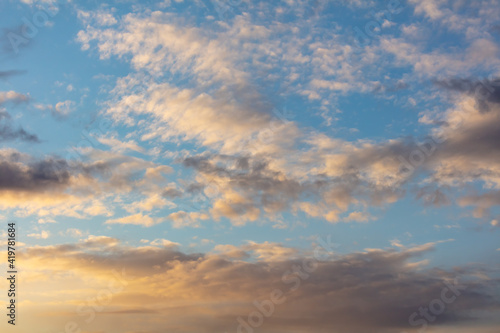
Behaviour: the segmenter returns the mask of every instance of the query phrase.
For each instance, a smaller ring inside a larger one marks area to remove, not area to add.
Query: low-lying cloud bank
[[[58,285],[61,298],[57,304],[29,304],[30,310],[49,311],[58,318],[69,318],[86,325],[93,311],[101,330],[112,322],[116,331],[127,332],[139,331],[144,332],[177,331],[182,322],[182,332],[249,332],[253,329],[263,332],[351,332],[358,333],[415,331],[431,324],[434,328],[460,327],[481,322],[477,328],[485,329],[498,318],[498,267],[463,266],[451,269],[427,268],[422,256],[434,249],[435,243],[400,249],[368,249],[363,252],[340,255],[333,253],[334,247],[327,239],[319,241],[316,253],[286,248],[279,244],[269,243],[251,243],[239,247],[218,245],[211,253],[187,254],[178,249],[178,244],[163,240],[156,240],[144,247],[130,247],[113,238],[91,236],[80,243],[27,248],[20,257],[25,265],[27,284],[41,284],[38,288]],[[94,298],[94,308],[84,299],[91,300],[121,273],[124,281],[122,290],[107,298]],[[25,300],[36,301],[37,293],[25,295]],[[45,279],[30,279],[45,271]],[[77,281],[86,281],[83,285]]]

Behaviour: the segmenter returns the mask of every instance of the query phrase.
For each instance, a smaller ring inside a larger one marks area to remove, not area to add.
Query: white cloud
[[[66,116],[73,112],[75,108],[76,103],[74,101],[66,100],[67,101],[59,102],[55,105],[55,112],[56,112],[58,116]]]
[[[176,248],[180,246],[180,244],[166,239],[156,239],[150,242],[150,244],[154,246],[159,246],[167,248]]]
[[[48,231],[42,231],[39,233],[31,233],[26,236],[31,237],[38,239],[45,239],[49,238],[50,234]]]
[[[30,97],[29,95],[20,93],[13,91],[0,91],[0,105],[1,105],[9,101],[15,102],[16,103],[25,102],[29,101]]]
[[[150,227],[163,221],[163,219],[159,218],[154,218],[147,215],[143,215],[142,213],[138,213],[138,214],[131,215],[120,218],[112,219],[106,221],[105,224],[121,224],[140,225],[146,227]]]
[[[123,141],[120,140],[115,137],[111,136],[112,137],[102,137],[96,138],[99,142],[112,148],[113,151],[120,152],[124,152],[128,150],[136,151],[137,152],[144,153],[145,150],[134,141],[133,140]]]
[[[75,228],[70,228],[66,230],[65,233],[67,235],[74,238],[81,238],[87,234],[88,233],[84,233],[82,230]]]
[[[55,219],[48,217],[44,217],[46,218],[42,218],[38,219],[38,223],[40,224],[53,223],[57,223]]]
[[[118,23],[118,22],[111,12],[102,10],[90,11],[78,10],[77,13],[78,19],[82,21],[86,25],[90,24],[94,24],[101,27],[110,26]]]

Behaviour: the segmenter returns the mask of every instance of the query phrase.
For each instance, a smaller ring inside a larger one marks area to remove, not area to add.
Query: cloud
[[[271,242],[258,243],[253,241],[248,241],[245,245],[237,246],[226,244],[219,244],[214,247],[213,252],[225,258],[236,259],[247,259],[251,258],[258,261],[265,262],[277,262],[290,260],[299,258],[302,254],[299,250],[281,245],[283,244]]]
[[[53,219],[49,217],[45,218],[42,218],[38,219],[38,223],[40,224],[53,223],[57,223],[56,220]]]
[[[484,193],[478,194],[467,194],[462,196],[459,200],[458,204],[461,206],[475,206],[474,215],[477,217],[488,217],[490,208],[500,205],[500,191],[495,190]]]
[[[412,66],[415,73],[425,77],[447,76],[454,75],[465,75],[479,67],[487,72],[494,69],[499,63],[498,56],[499,48],[495,43],[487,39],[477,39],[470,43],[470,45],[460,53],[452,52],[447,53],[445,50],[438,50],[428,53],[422,50],[420,46],[408,41],[403,38],[387,37],[383,37],[380,41],[378,52],[393,54],[398,63]]]
[[[476,39],[467,37],[463,53],[413,42],[411,34],[387,35],[374,39],[370,45],[355,52],[351,42],[334,32],[322,33],[320,27],[310,33],[316,38],[299,33],[304,22],[262,24],[251,15],[263,9],[250,6],[246,15],[240,15],[216,29],[179,20],[171,13],[152,12],[136,13],[116,18],[118,23],[107,28],[93,23],[78,33],[77,40],[85,50],[95,47],[101,59],[117,58],[129,61],[135,71],[117,80],[104,111],[118,123],[136,127],[137,141],[154,140],[160,143],[193,144],[203,152],[198,155],[185,154],[180,159],[185,167],[193,169],[199,189],[198,194],[183,188],[184,200],[200,195],[208,206],[199,210],[216,220],[227,218],[235,225],[277,219],[279,214],[291,210],[294,214],[300,211],[311,217],[333,222],[377,219],[364,210],[367,206],[379,207],[393,203],[405,196],[410,181],[425,173],[425,183],[411,188],[425,204],[443,205],[453,201],[445,192],[426,185],[434,179],[442,186],[460,187],[464,182],[482,180],[489,186],[494,179],[492,168],[486,164],[495,158],[482,155],[478,162],[464,163],[464,153],[458,150],[461,146],[478,148],[470,157],[490,149],[496,138],[495,113],[481,120],[478,115],[467,131],[458,131],[453,123],[454,111],[440,113],[442,119],[420,119],[422,123],[433,125],[427,138],[402,137],[377,141],[362,139],[349,141],[311,129],[300,127],[298,122],[275,111],[265,88],[274,86],[276,78],[282,78],[283,96],[302,95],[318,101],[323,118],[330,122],[338,93],[367,92],[386,94],[402,88],[410,89],[413,82],[465,74],[478,69],[490,71],[498,65],[498,47],[487,34],[476,35],[482,23],[473,21]],[[461,26],[453,26],[453,12],[443,9],[441,2],[429,1],[414,2],[416,15],[426,15],[432,20],[450,18],[446,23],[453,31],[463,31]],[[388,78],[388,82],[380,82],[377,75],[395,70],[408,69],[404,78]],[[424,161],[414,167],[406,161],[415,153],[425,154]],[[171,73],[183,78],[177,86],[158,73]],[[183,209],[183,224],[198,226],[193,220],[184,220],[190,209]],[[430,138],[449,138],[445,144],[440,146]],[[493,93],[484,103],[495,104]],[[135,117],[150,119],[136,125]],[[485,170],[479,178],[474,176],[474,170]],[[468,103],[463,100],[454,104],[459,108]],[[486,123],[473,129],[473,124],[482,121]],[[290,7],[308,4],[289,2]],[[461,171],[453,172],[462,163]],[[411,27],[418,30],[422,23]],[[479,12],[489,19],[490,14]],[[471,140],[465,143],[468,132]],[[278,73],[270,73],[271,66]]]
[[[498,192],[500,185],[500,161],[498,157],[498,145],[500,129],[498,120],[500,116],[499,82],[495,79],[458,79],[454,78],[435,80],[435,84],[446,92],[455,92],[452,97],[452,106],[443,113],[423,113],[420,120],[434,126],[430,134],[440,142],[429,157],[425,157],[419,164],[421,168],[427,172],[427,177],[416,191],[418,198],[423,199],[423,203],[437,206],[446,205],[454,201],[461,206],[475,206],[473,216],[477,218],[490,218],[489,209],[499,203]],[[457,198],[453,194],[453,189],[462,189],[469,184],[479,184],[478,192],[466,192]]]
[[[316,58],[301,54],[298,45],[311,43],[309,39],[284,41],[276,36],[281,32],[288,31],[290,27],[277,25],[271,29],[251,22],[250,17],[240,16],[219,34],[195,27],[184,27],[168,14],[155,12],[151,14],[122,16],[118,28],[98,28],[90,26],[79,32],[77,39],[85,50],[95,43],[102,58],[131,56],[130,62],[138,72],[119,79],[112,92],[106,112],[118,122],[133,126],[135,116],[146,116],[155,120],[139,124],[142,140],[151,140],[195,143],[208,151],[202,158],[195,156],[184,158],[183,165],[195,169],[202,187],[210,183],[216,192],[210,197],[210,213],[214,219],[227,218],[239,225],[259,219],[263,212],[270,217],[288,209],[304,196],[310,195],[324,206],[335,204],[340,206],[317,216],[335,220],[334,215],[348,210],[352,204],[362,203],[353,197],[359,192],[378,204],[395,201],[401,194],[389,187],[404,180],[394,155],[414,146],[395,139],[386,146],[346,142],[332,138],[324,138],[318,133],[308,133],[273,109],[253,84],[252,69],[246,65],[247,57],[254,52],[278,52],[280,60],[306,66],[310,59],[315,73],[341,76],[334,85],[320,78],[311,79],[312,88],[338,88],[343,91],[359,88],[352,82],[363,82],[350,75],[360,69],[347,64],[338,68],[349,51],[348,47],[333,48],[339,43],[335,37],[312,47]],[[187,88],[173,86],[156,77],[159,72],[177,73],[193,83]],[[207,86],[218,93],[205,94]],[[264,54],[272,64],[279,61]],[[328,50],[339,50],[340,54],[330,54]],[[145,38],[151,35],[150,30],[155,30],[154,38]],[[278,42],[286,45],[285,49],[279,49]],[[332,147],[323,148],[321,140]],[[244,53],[230,51],[243,49],[243,45]],[[366,85],[363,90],[372,90]]]
[[[39,233],[31,233],[26,236],[31,237],[38,239],[45,239],[49,238],[50,234],[50,233],[46,231],[42,231]]]
[[[212,214],[215,218],[226,217],[234,220],[235,224],[241,224],[248,220],[253,221],[259,217],[261,208],[269,213],[281,211],[285,209],[304,192],[310,187],[313,188],[313,184],[302,184],[270,169],[265,161],[258,161],[250,158],[240,159],[227,156],[213,156],[212,158],[202,157],[187,157],[183,162],[185,166],[194,168],[204,176],[216,190],[218,195],[214,201]]]
[[[343,220],[347,222],[353,221],[358,222],[367,222],[373,219],[371,215],[365,212],[361,212],[355,211],[356,212],[352,212]]]
[[[498,176],[500,169],[500,161],[496,158],[498,149],[497,143],[499,139],[498,134],[500,130],[497,119],[500,115],[500,105],[491,97],[492,101],[483,100],[488,106],[489,111],[485,112],[477,103],[475,98],[464,94],[457,98],[455,105],[438,118],[433,118],[442,125],[435,129],[435,135],[440,137],[443,142],[436,151],[433,158],[429,160],[429,166],[433,172],[431,178],[444,185],[457,186],[476,181],[484,183],[486,188],[495,188],[499,185]]]
[[[56,116],[61,117],[65,117],[67,116],[74,111],[76,103],[73,101],[67,100],[62,102],[58,102],[55,106],[53,110],[53,114]]]
[[[127,141],[123,142],[118,139],[114,137],[101,137],[96,139],[99,141],[99,142],[112,148],[113,151],[122,152],[129,150],[130,150],[142,153],[144,152],[144,148],[140,147],[137,143],[132,140]]]
[[[155,193],[150,195],[150,196],[141,201],[136,201],[126,207],[127,212],[146,211],[151,211],[155,209],[161,208],[165,206],[175,207],[175,204],[167,200],[160,195]]]
[[[31,96],[20,93],[13,91],[0,91],[0,105],[1,105],[9,101],[17,104],[24,102],[30,101],[30,97]]]
[[[455,33],[463,33],[467,39],[472,39],[489,35],[485,32],[496,22],[495,18],[500,12],[498,9],[492,10],[484,10],[496,2],[487,1],[478,1],[474,7],[467,6],[465,2],[454,3],[451,7],[447,1],[439,0],[410,0],[409,3],[415,6],[414,14],[423,15],[431,21],[440,24],[449,30]]]
[[[156,239],[150,242],[150,244],[154,246],[161,246],[166,248],[170,248],[177,249],[180,245],[179,243],[173,242],[169,240],[163,239]]]
[[[51,115],[55,118],[60,120],[65,118],[75,110],[76,102],[69,100],[59,102],[54,105],[38,103],[34,104],[34,107],[39,110],[46,111],[44,110],[50,111]],[[67,87],[67,91],[71,91],[73,88],[72,84]]]
[[[464,93],[476,99],[477,108],[482,112],[487,112],[490,108],[489,103],[500,104],[500,79],[487,79],[481,80],[469,78],[468,79],[454,78],[446,80],[436,80],[436,84],[439,86],[447,89]]]
[[[180,228],[189,226],[190,227],[200,227],[200,221],[207,220],[209,219],[209,215],[205,213],[199,212],[192,212],[178,211],[167,215],[167,219],[171,221],[174,228]]]
[[[416,195],[416,199],[421,199],[425,205],[434,206],[438,207],[443,206],[450,205],[451,201],[448,195],[442,190],[438,188],[434,188],[431,186],[425,186],[418,188]]]
[[[116,153],[87,149],[81,150],[77,160],[69,158],[77,154],[69,154],[67,159],[55,156],[47,156],[40,158],[21,153],[12,149],[2,149],[0,153],[0,169],[4,170],[0,173],[0,208],[5,209],[12,209],[23,216],[36,214],[43,218],[52,218],[59,215],[70,216],[81,219],[93,216],[104,216],[111,217],[114,213],[112,209],[117,201],[112,201],[121,195],[120,200],[124,208],[131,207],[140,210],[149,210],[159,207],[158,203],[173,205],[158,194],[170,183],[165,177],[172,169],[171,167]],[[149,201],[131,203],[136,197],[137,193],[141,193],[149,197]]]
[[[71,237],[76,238],[82,238],[86,233],[79,229],[75,228],[70,228],[66,230],[64,234],[65,234]]]
[[[168,187],[163,190],[162,195],[163,196],[170,199],[182,197],[182,192],[172,187]]]
[[[110,26],[116,24],[117,20],[114,18],[112,13],[103,10],[97,11],[90,11],[78,10],[77,15],[78,19],[82,21],[86,25],[92,23],[98,26]]]
[[[337,222],[340,214],[363,202],[378,206],[396,201],[404,192],[398,186],[402,186],[408,177],[402,170],[401,162],[397,161],[397,156],[417,147],[416,143],[395,140],[388,144],[373,145],[367,144],[359,148],[352,144],[345,144],[320,136],[309,139],[310,150],[295,153],[295,160],[257,156],[242,157],[222,155],[188,157],[184,161],[184,166],[195,168],[212,190],[204,189],[213,205],[211,211],[214,218],[227,217],[235,224],[242,224],[248,221],[254,221],[264,213],[269,217],[293,207],[298,208],[313,217],[321,217],[331,222]],[[276,161],[281,164],[276,168]],[[310,202],[302,202],[307,198]]]
[[[13,76],[25,74],[27,72],[23,70],[8,70],[6,71],[0,71],[0,79],[4,79],[4,80],[9,78]]]
[[[423,25],[411,26],[403,36],[384,34],[356,54],[336,24],[319,20],[314,28],[303,10],[311,4],[307,1],[287,0],[274,9],[270,3],[243,1],[228,21],[214,19],[216,30],[197,20],[183,20],[173,13],[160,13],[135,7],[132,14],[115,17],[115,10],[77,13],[85,28],[76,36],[83,49],[94,48],[101,58],[128,61],[135,72],[118,79],[102,109],[104,114],[133,129],[124,139],[114,135],[95,138],[111,150],[77,149],[78,158],[37,157],[2,151],[0,182],[1,205],[22,207],[17,214],[37,213],[44,222],[59,214],[82,218],[104,215],[108,230],[119,228],[110,224],[150,227],[169,221],[174,228],[201,226],[225,218],[234,225],[284,221],[283,214],[335,222],[366,222],[376,219],[371,208],[396,203],[410,188],[424,204],[438,206],[457,201],[459,205],[476,207],[475,216],[492,220],[488,210],[497,204],[500,173],[498,155],[499,111],[496,91],[479,101],[475,93],[446,78],[479,70],[487,72],[498,68],[498,46],[476,20],[459,20],[465,16],[446,8],[443,1],[412,1],[416,13],[453,31],[467,34],[463,52],[414,41],[411,33]],[[467,289],[435,320],[439,331],[469,324],[493,322],[498,312],[498,272],[475,264],[451,268],[430,268],[426,255],[438,242],[408,248],[396,239],[391,244],[399,249],[370,249],[317,261],[313,271],[294,273],[309,253],[277,243],[248,241],[242,245],[217,245],[210,254],[184,253],[177,242],[148,236],[138,248],[108,236],[92,236],[77,243],[28,248],[20,254],[27,271],[25,276],[36,281],[38,289],[63,295],[56,302],[27,288],[26,298],[35,308],[53,311],[66,321],[78,301],[88,299],[112,278],[112,272],[126,270],[130,280],[126,289],[114,297],[100,320],[104,330],[235,332],[238,317],[246,318],[275,289],[286,291],[285,300],[259,329],[265,332],[370,332],[393,333],[415,329],[408,322],[410,315],[442,295],[444,287],[458,276]],[[428,134],[443,139],[433,144],[424,138],[346,139],[337,127],[313,129],[299,124],[299,118],[312,125],[319,116],[332,126],[346,94],[369,93],[392,102],[395,89],[415,89],[412,84],[436,77],[437,88],[459,93],[448,95],[432,86],[413,99],[413,105],[426,110],[436,96],[451,99],[448,111],[421,114],[421,124],[431,127]],[[133,152],[143,154],[145,141],[153,145],[152,158],[176,157],[176,172],[170,167],[124,154]],[[287,100],[299,117],[288,117],[273,108],[277,99]],[[207,206],[193,210],[177,207],[173,201],[180,198],[198,205],[200,196]],[[76,106],[73,101],[58,102],[53,111],[67,115]],[[376,2],[350,1],[350,6],[374,6]],[[418,165],[407,164],[415,151],[420,152]],[[117,206],[127,215],[116,215],[108,208]],[[83,239],[83,232],[76,229],[67,233]],[[265,15],[281,18],[266,25]],[[165,152],[161,147],[180,147],[177,152]],[[382,72],[387,82],[374,80]],[[469,184],[480,193],[467,192]],[[43,321],[58,316],[40,316]]]
[[[70,178],[69,165],[65,160],[48,159],[34,162],[27,165],[21,163],[22,156],[15,152],[6,152],[2,156],[0,163],[0,190],[4,191],[9,190],[38,191],[44,191],[67,186]]]
[[[115,314],[111,324],[116,328],[125,327],[129,330],[135,327],[129,312],[137,307],[137,296],[143,300],[140,313],[144,320],[141,324],[141,330],[175,329],[180,324],[186,331],[195,330],[204,321],[204,332],[237,331],[239,317],[246,321],[249,314],[256,310],[255,305],[270,299],[272,290],[281,290],[283,302],[274,305],[274,313],[265,319],[259,330],[270,332],[295,330],[302,331],[329,332],[340,329],[356,333],[413,331],[421,328],[420,324],[413,326],[409,324],[409,317],[443,295],[453,296],[450,285],[457,285],[456,297],[432,323],[437,327],[459,327],[467,323],[474,325],[474,320],[481,320],[482,325],[493,324],[498,309],[496,305],[498,279],[493,271],[477,266],[457,267],[451,270],[424,267],[420,264],[422,256],[435,247],[433,243],[415,247],[385,250],[377,249],[331,257],[316,261],[303,261],[306,257],[273,243],[248,243],[242,247],[257,254],[256,260],[241,260],[248,258],[244,253],[236,254],[237,247],[217,246],[221,254],[186,254],[177,250],[177,244],[161,239],[154,241],[156,246],[130,247],[122,245],[112,238],[102,236],[87,239],[77,243],[27,248],[20,253],[26,275],[34,274],[41,267],[50,272],[51,279],[28,282],[48,287],[58,284],[60,290],[75,288],[72,282],[87,278],[91,285],[105,285],[116,280],[116,272],[122,272],[126,283],[122,291],[113,296],[113,302],[105,309]],[[37,306],[63,313],[74,311],[74,298],[70,293],[61,297],[58,305],[49,305],[44,298]],[[72,290],[79,291],[78,299],[88,298],[89,291],[80,287]],[[26,285],[25,299],[30,300],[37,295]],[[359,309],[363,309],[363,320],[359,320]],[[157,322],[155,318],[162,318],[161,328]],[[103,321],[101,327],[108,325]]]
[[[43,266],[36,266],[49,260],[51,256],[59,258],[53,267],[54,271],[64,270],[81,272],[85,275],[85,270],[89,269],[88,265],[93,261],[96,265],[90,270],[99,275],[109,276],[113,269],[120,269],[127,266],[126,270],[134,274],[149,274],[146,272],[153,272],[153,267],[157,265],[165,267],[165,262],[179,260],[196,261],[201,255],[190,255],[179,252],[175,250],[176,243],[161,239],[154,241],[155,246],[151,246],[132,248],[125,246],[115,237],[90,235],[86,238],[81,240],[77,243],[45,246],[36,246],[27,249],[21,256],[35,265],[29,267],[35,269]],[[71,262],[75,263],[72,268]],[[110,265],[106,268],[107,262]]]
[[[21,128],[14,129],[10,123],[2,122],[0,118],[0,142],[18,140],[26,142],[37,143],[41,142],[37,135],[32,134]]]
[[[442,1],[430,0],[410,0],[410,3],[415,4],[415,13],[420,14],[424,13],[426,16],[432,19],[437,19],[441,18],[444,14],[442,12],[439,8]]]
[[[120,218],[107,220],[104,224],[123,224],[140,225],[146,227],[150,227],[163,221],[163,219],[158,218],[154,218],[147,215],[143,215],[142,213],[138,213],[136,214],[127,216]]]
[[[250,254],[246,251],[245,250],[233,245],[227,244],[219,244],[214,247],[213,251],[219,254],[220,256],[235,259],[245,259],[250,257]]]
[[[286,247],[281,244],[265,241],[267,242],[259,243],[250,241],[245,245],[241,246],[240,248],[245,251],[251,252],[255,258],[259,261],[274,261],[276,262],[290,260],[297,258],[299,253],[297,249]]]

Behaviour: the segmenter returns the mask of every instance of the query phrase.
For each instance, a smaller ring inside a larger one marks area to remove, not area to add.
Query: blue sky
[[[500,179],[498,135],[500,109],[499,80],[500,4],[496,0],[468,1],[427,0],[355,1],[309,1],[185,0],[100,2],[96,1],[10,0],[0,3],[2,34],[0,77],[0,155],[3,172],[0,176],[0,218],[19,223],[19,240],[33,277],[40,271],[36,249],[63,251],[65,245],[88,246],[99,239],[105,252],[133,255],[128,251],[177,251],[186,255],[220,256],[235,264],[281,263],[311,254],[320,236],[329,235],[338,246],[335,253],[350,258],[377,253],[419,256],[405,259],[413,274],[451,274],[469,269],[480,271],[485,287],[498,275]],[[398,324],[371,326],[372,331],[388,332],[394,329],[415,329]],[[484,333],[499,327],[484,318]],[[282,332],[287,326],[274,325],[268,332]],[[107,322],[88,330],[110,329]],[[364,331],[347,323],[352,333]],[[486,311],[486,303],[477,305],[477,311]],[[124,312],[130,304],[125,303],[116,306]],[[443,332],[454,324],[444,320]]]

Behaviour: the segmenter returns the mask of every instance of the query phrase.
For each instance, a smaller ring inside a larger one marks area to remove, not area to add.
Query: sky
[[[16,326],[8,323],[3,313],[2,332],[81,333],[234,332],[261,333],[345,332],[354,333],[467,332],[492,333],[500,330],[500,241],[500,0],[171,0],[155,1],[1,0],[0,13],[0,244],[7,249],[8,223],[16,222],[17,306]],[[3,304],[9,304],[6,250],[0,265]]]

